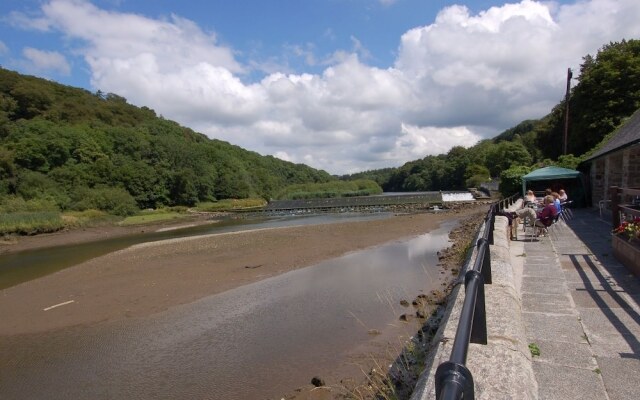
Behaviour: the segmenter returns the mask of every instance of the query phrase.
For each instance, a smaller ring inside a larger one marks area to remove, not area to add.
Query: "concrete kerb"
[[[522,305],[518,282],[511,261],[508,219],[497,215],[494,226],[494,244],[490,246],[492,274],[492,284],[485,286],[488,338],[488,345],[470,344],[466,364],[473,376],[476,399],[512,398],[517,399],[538,399],[538,386],[535,378],[522,315]],[[449,360],[464,300],[464,285],[458,284],[452,291],[442,324],[434,339],[434,344],[425,369],[418,381],[411,400],[427,400],[435,399],[435,371],[440,364]],[[461,276],[473,265],[477,253],[475,249]],[[515,210],[521,204],[515,203],[509,210]],[[484,225],[478,235],[482,236]]]

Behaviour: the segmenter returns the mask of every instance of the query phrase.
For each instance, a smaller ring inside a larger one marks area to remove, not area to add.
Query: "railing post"
[[[488,238],[489,245],[490,244],[494,244],[493,232],[494,228],[494,220],[496,211],[494,206],[493,208],[492,206],[490,213],[487,218],[486,230],[487,229],[489,229]]]
[[[448,361],[439,365],[436,371],[435,379],[436,397],[437,400],[457,400],[462,398],[466,400],[474,400],[474,387],[473,378],[469,370],[461,364]]]
[[[490,251],[488,241],[483,238],[480,238],[477,243],[478,255],[483,255],[483,260],[481,272],[484,284],[492,284],[492,279],[491,262]],[[485,243],[484,254],[481,254],[481,246]]]

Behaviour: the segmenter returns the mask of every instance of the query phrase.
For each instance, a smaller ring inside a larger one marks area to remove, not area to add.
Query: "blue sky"
[[[525,119],[542,117],[563,97],[566,67],[578,69],[583,57],[609,42],[640,37],[640,3],[635,0],[596,0],[539,2],[530,0],[508,3],[497,1],[353,0],[240,0],[236,1],[108,0],[3,0],[0,4],[0,63],[3,67],[94,91],[118,93],[134,105],[152,107],[157,113],[203,133],[255,151],[306,164],[337,174],[393,166],[428,155],[444,153],[455,145],[469,146],[481,139],[493,136]]]

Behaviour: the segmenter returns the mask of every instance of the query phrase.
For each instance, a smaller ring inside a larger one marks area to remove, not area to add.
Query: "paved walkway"
[[[610,240],[611,223],[600,218],[597,211],[578,209],[569,223],[553,227],[549,237],[528,238],[519,230],[519,240],[524,241],[524,248],[515,245],[512,251],[524,251],[520,255],[524,260],[521,289],[523,313],[527,340],[539,348],[540,355],[533,358],[533,368],[538,385],[539,399],[569,400],[574,399],[604,399],[615,400],[640,399],[640,280],[633,275],[613,257]]]

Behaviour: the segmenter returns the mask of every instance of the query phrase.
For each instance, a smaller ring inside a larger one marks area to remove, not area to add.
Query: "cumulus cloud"
[[[493,8],[474,14],[464,6],[444,7],[435,20],[409,30],[400,39],[396,62],[385,69],[366,65],[368,53],[357,38],[352,38],[353,49],[336,51],[330,59],[321,61],[312,56],[313,44],[289,48],[311,64],[327,66],[321,73],[309,74],[278,70],[278,61],[262,68],[268,74],[258,81],[248,81],[247,74],[254,64],[243,65],[234,57],[234,50],[219,44],[214,33],[204,31],[192,21],[174,15],[161,19],[103,10],[82,0],[50,0],[42,8],[42,15],[35,19],[17,16],[14,20],[32,28],[56,30],[82,44],[73,49],[83,55],[91,70],[92,84],[96,89],[120,94],[133,103],[155,108],[159,113],[206,134],[263,153],[339,173],[393,166],[428,155],[444,153],[456,145],[470,146],[483,137],[493,136],[527,118],[543,117],[563,96],[566,67],[578,68],[584,54],[594,54],[604,43],[640,36],[640,3],[635,0],[589,0],[563,4],[526,0]]]
[[[71,68],[65,57],[61,53],[53,51],[45,51],[27,47],[22,52],[24,57],[29,63],[29,69],[34,69],[40,71],[56,71],[64,75],[69,75],[71,71]]]

